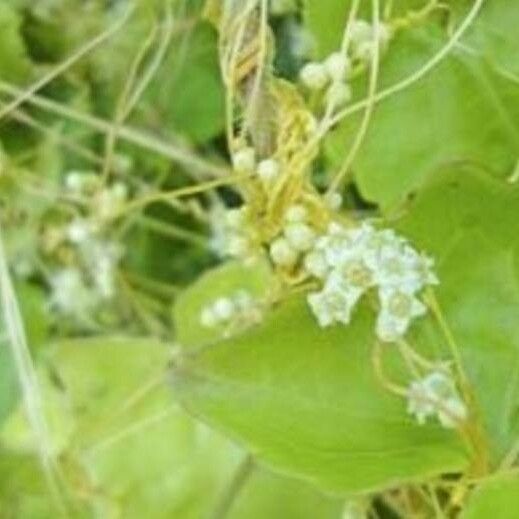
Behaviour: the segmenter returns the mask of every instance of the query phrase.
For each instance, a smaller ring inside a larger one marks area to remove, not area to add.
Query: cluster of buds
[[[309,62],[301,69],[300,80],[305,87],[312,91],[319,92],[326,89],[325,97],[327,105],[333,108],[337,108],[349,102],[352,97],[352,91],[349,81],[356,64],[366,64],[371,62],[374,52],[377,48],[381,51],[386,49],[392,35],[390,28],[385,23],[380,23],[377,28],[363,20],[355,20],[349,30],[348,37],[349,45],[342,51],[333,52],[321,62]]]
[[[203,308],[200,314],[200,321],[201,325],[207,328],[219,328],[230,329],[235,325],[240,327],[249,326],[260,321],[262,316],[261,306],[250,293],[244,290],[238,290],[237,292],[227,297],[221,297]]]
[[[312,249],[317,238],[317,233],[310,223],[308,212],[305,206],[297,204],[288,208],[284,216],[284,222],[282,230],[279,236],[274,239],[270,245],[269,250],[270,257],[274,265],[284,268],[292,268],[299,262],[306,253]]]

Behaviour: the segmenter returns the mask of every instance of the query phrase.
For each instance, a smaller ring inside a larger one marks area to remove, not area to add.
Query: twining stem
[[[331,183],[328,190],[329,193],[338,190],[350,171],[357,155],[361,148],[363,142],[368,130],[369,125],[375,106],[375,99],[378,80],[380,60],[380,46],[378,41],[380,34],[380,8],[378,0],[372,0],[372,23],[374,28],[373,43],[373,49],[370,66],[370,73],[367,102],[366,107],[361,123],[360,127],[356,134],[352,147],[340,170]]]
[[[247,453],[237,468],[228,486],[210,517],[212,519],[225,519],[231,510],[234,503],[247,482],[253,471],[255,466],[253,456]]]

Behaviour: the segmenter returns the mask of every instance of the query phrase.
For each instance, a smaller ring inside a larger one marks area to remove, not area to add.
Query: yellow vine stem
[[[371,356],[374,372],[376,377],[384,388],[396,395],[403,398],[407,397],[407,388],[391,381],[384,372],[383,363],[383,357],[382,344],[377,340],[376,340],[373,347]]]
[[[142,208],[152,203],[159,202],[168,202],[170,200],[202,193],[213,189],[217,187],[243,182],[251,178],[247,175],[233,175],[228,177],[213,180],[167,192],[157,192],[132,200],[126,204],[112,216],[115,220],[131,212]]]
[[[236,14],[234,9],[225,3],[225,11],[219,27],[220,35],[219,41],[220,65],[226,88],[226,131],[228,147],[232,153],[235,143],[234,127],[235,119],[234,111],[235,105],[235,97],[236,93],[235,88],[235,74],[237,70],[240,51],[245,41],[246,30],[250,15],[256,6],[256,0],[248,1],[239,14]],[[222,37],[222,32],[227,32],[235,39],[226,43],[226,39]]]
[[[446,58],[475,20],[486,0],[476,0],[466,17],[445,45],[428,61],[419,69],[403,80],[379,92],[374,98],[374,102],[377,103],[405,90],[419,81],[436,67],[442,61]],[[370,100],[365,99],[343,110],[334,116],[330,122],[328,128],[324,129],[320,139],[332,127],[338,123],[344,118],[357,112],[363,109],[369,104]]]
[[[368,95],[365,112],[359,129],[356,135],[351,149],[340,170],[331,183],[328,189],[329,193],[338,190],[349,172],[357,155],[360,150],[368,129],[375,105],[376,88],[377,88],[380,61],[380,46],[378,40],[380,32],[380,9],[379,0],[372,0],[372,24],[375,29],[374,34],[373,50],[370,68],[370,74]]]
[[[246,132],[250,124],[249,122],[251,110],[253,113],[255,108],[254,108],[258,98],[261,94],[261,87],[265,71],[265,64],[267,56],[268,19],[268,0],[259,0],[260,19],[259,26],[259,33],[258,37],[259,43],[259,48],[257,52],[257,65],[252,90],[249,100],[249,103],[245,111],[245,123],[241,131]]]
[[[98,35],[76,51],[69,57],[47,74],[26,89],[16,98],[0,110],[0,120],[29,99],[37,92],[62,74],[74,64],[101,44],[113,36],[125,25],[134,9],[130,7],[121,18],[105,31]]]

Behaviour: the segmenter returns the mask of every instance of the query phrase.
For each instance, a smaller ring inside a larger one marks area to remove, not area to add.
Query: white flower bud
[[[86,242],[91,236],[93,231],[91,224],[85,220],[78,218],[68,225],[66,230],[67,236],[69,241],[73,243],[78,244]]]
[[[213,313],[219,321],[227,321],[234,315],[235,311],[235,307],[232,301],[227,298],[223,297],[216,300],[212,309]]]
[[[308,216],[307,209],[303,206],[298,204],[292,206],[288,208],[285,214],[285,220],[289,223],[302,223],[306,221]]]
[[[120,182],[116,182],[112,187],[112,193],[114,197],[117,201],[123,201],[127,199],[128,195],[128,187],[124,184]]]
[[[292,248],[298,251],[303,252],[307,251],[312,248],[316,238],[314,230],[306,224],[298,223],[290,224],[285,227],[284,232],[286,239]]]
[[[350,86],[344,83],[340,82],[336,82],[331,84],[326,94],[326,100],[328,104],[335,107],[339,107],[349,102],[352,98],[352,91]]]
[[[251,147],[247,147],[238,151],[234,154],[232,159],[233,165],[234,170],[239,173],[250,173],[254,171],[256,163],[255,154],[255,150]]]
[[[332,193],[328,193],[325,197],[325,203],[328,208],[334,211],[338,210],[341,208],[343,201],[342,195],[340,193],[334,192],[330,192]]]
[[[266,184],[272,183],[278,177],[280,170],[279,163],[274,159],[265,159],[258,164],[257,173],[258,177]]]
[[[356,20],[352,25],[350,29],[349,35],[353,44],[356,45],[372,40],[373,32],[371,24],[364,20]]]
[[[322,90],[326,85],[328,81],[328,75],[325,65],[318,63],[312,62],[307,64],[301,69],[300,74],[300,79],[304,86],[311,90],[315,91]]]
[[[291,247],[288,241],[284,238],[278,238],[271,244],[270,249],[270,255],[272,260],[275,264],[280,266],[289,267],[293,265],[297,262],[298,256],[297,252]]]
[[[333,82],[340,82],[344,81],[350,72],[351,68],[351,64],[348,58],[339,52],[335,52],[328,57],[324,63],[325,68],[328,75]]]
[[[375,47],[373,41],[365,41],[357,46],[355,49],[354,54],[357,59],[365,63],[370,64],[373,59],[373,54]]]
[[[329,267],[325,256],[322,252],[318,251],[312,251],[305,256],[304,261],[304,266],[306,271],[310,274],[320,279],[324,279],[327,275],[329,271]]]
[[[211,307],[205,307],[202,311],[200,317],[200,324],[205,327],[210,328],[215,327],[218,323],[218,319],[215,313]]]
[[[249,250],[249,243],[246,237],[238,235],[232,235],[228,238],[226,250],[228,254],[235,257],[245,256]]]
[[[239,290],[235,295],[233,299],[236,306],[240,311],[245,312],[251,309],[254,305],[254,299],[250,293],[244,290]]]
[[[245,213],[244,208],[237,208],[233,209],[230,209],[225,212],[225,223],[229,228],[234,229],[241,229],[245,223]]]
[[[78,172],[74,171],[67,174],[65,178],[65,185],[70,191],[81,192],[83,185],[83,175]]]

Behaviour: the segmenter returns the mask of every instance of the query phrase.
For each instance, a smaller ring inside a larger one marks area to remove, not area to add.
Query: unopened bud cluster
[[[318,92],[326,89],[325,96],[327,105],[333,108],[338,108],[350,101],[352,97],[352,90],[349,82],[355,64],[366,64],[371,63],[375,49],[384,50],[387,46],[391,37],[391,32],[389,27],[383,23],[379,24],[377,29],[369,23],[363,20],[355,20],[352,25],[348,34],[350,43],[346,50],[334,52],[321,62],[309,62],[301,69],[300,80],[307,89]]]
[[[260,305],[250,293],[245,290],[240,290],[227,297],[221,297],[217,299],[203,308],[200,314],[200,324],[207,328],[228,327],[234,325],[241,327],[250,325],[258,322],[261,318],[262,314]]]
[[[305,255],[314,247],[317,236],[317,232],[313,227],[310,221],[307,208],[304,205],[296,204],[289,207],[286,212],[284,217],[284,221],[281,233],[274,239],[270,245],[269,250],[271,261],[277,266],[282,268],[291,269],[297,264],[304,260]]]

